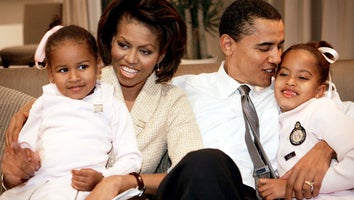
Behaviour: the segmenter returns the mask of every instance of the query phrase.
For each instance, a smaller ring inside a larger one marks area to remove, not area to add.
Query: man
[[[272,81],[277,65],[280,61],[284,39],[284,25],[280,15],[274,7],[263,1],[236,1],[225,10],[222,16],[219,28],[219,41],[221,48],[225,55],[225,59],[218,72],[214,73],[198,75],[188,75],[175,78],[173,83],[185,90],[189,97],[197,119],[202,134],[205,147],[220,149],[232,158],[241,172],[243,184],[247,187],[252,187],[251,194],[244,194],[250,198],[254,197],[255,180],[253,176],[253,163],[245,141],[245,123],[242,112],[241,101],[241,96],[237,88],[244,83],[251,88],[250,97],[254,104],[258,115],[260,127],[260,140],[271,162],[275,166],[278,143],[278,108],[273,93]],[[325,143],[320,143],[290,172],[282,178],[288,179],[287,198],[291,198],[294,190],[297,199],[310,198],[318,194],[323,176],[328,167],[329,161],[332,155],[332,151]],[[308,182],[314,182],[313,188],[303,183]]]

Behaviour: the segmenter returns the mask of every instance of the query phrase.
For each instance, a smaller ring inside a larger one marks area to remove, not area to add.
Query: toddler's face
[[[59,91],[65,96],[75,99],[82,99],[92,92],[96,84],[97,66],[97,61],[94,55],[90,52],[88,47],[84,44],[73,41],[64,41],[64,42],[56,46],[52,53],[51,66],[49,66],[48,72],[51,82],[56,84]]]

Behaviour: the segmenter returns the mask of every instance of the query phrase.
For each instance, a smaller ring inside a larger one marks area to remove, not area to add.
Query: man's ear
[[[320,84],[322,85],[318,86],[317,90],[316,88],[316,93],[315,98],[320,98],[324,96],[327,86],[324,84]]]
[[[219,39],[219,44],[221,48],[222,51],[224,52],[225,56],[228,56],[232,54],[233,53],[232,50],[232,45],[234,41],[228,34],[223,34]]]

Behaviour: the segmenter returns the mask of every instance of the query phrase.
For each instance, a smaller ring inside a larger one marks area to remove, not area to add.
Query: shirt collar
[[[224,60],[221,64],[219,69],[216,75],[217,79],[217,87],[221,97],[227,97],[233,94],[240,85],[240,83],[239,83],[228,75],[225,71],[224,66]]]
[[[235,92],[238,93],[237,89],[241,84],[227,74],[224,68],[224,60],[221,64],[219,69],[216,75],[217,79],[217,86],[219,93],[221,97],[227,97],[235,93]],[[269,91],[273,91],[274,85],[273,86],[274,81],[273,79],[271,85],[272,86],[263,88],[264,87],[253,86],[246,84],[251,89],[250,93],[254,93],[258,95],[260,95],[264,93]]]

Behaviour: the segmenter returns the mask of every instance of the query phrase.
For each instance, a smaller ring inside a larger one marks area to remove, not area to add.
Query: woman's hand
[[[293,192],[295,192],[295,197],[298,199],[302,199],[306,198],[309,199],[318,195],[321,185],[324,176],[329,167],[330,162],[333,157],[334,152],[326,142],[320,141],[303,157],[299,160],[295,166],[285,174],[282,178],[287,179],[286,199],[292,199]],[[305,181],[310,183],[313,182],[313,188],[309,184],[305,184]]]
[[[9,143],[9,147],[5,149],[4,155],[2,163],[2,171],[4,178],[4,183],[7,187],[11,188],[25,182],[33,176],[35,172],[40,168],[40,161],[38,153],[33,152],[29,149],[25,149],[21,148],[17,142]],[[11,148],[11,151],[7,150]]]
[[[105,200],[111,200],[120,193],[124,191],[121,186],[124,184],[123,177],[125,176],[115,175],[113,176],[111,176],[103,178],[95,187],[86,199],[87,200],[98,200],[96,199]]]
[[[86,168],[87,169],[73,170],[72,171],[72,187],[80,191],[89,191],[93,190],[96,185],[103,179],[103,174],[92,169]]]

